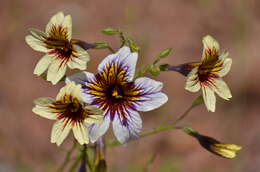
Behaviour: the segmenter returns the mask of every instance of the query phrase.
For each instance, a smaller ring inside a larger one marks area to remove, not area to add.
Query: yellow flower
[[[242,149],[242,147],[238,145],[232,144],[214,144],[210,146],[210,149],[216,154],[222,156],[222,157],[231,159],[235,157],[236,157],[237,152]]]
[[[47,76],[47,80],[52,82],[54,84],[58,83],[63,76],[64,76],[66,72],[67,66],[72,69],[76,68],[81,70],[85,70],[88,62],[90,58],[86,50],[85,50],[75,43],[72,39],[72,20],[70,15],[64,16],[63,12],[59,12],[52,17],[46,27],[45,32],[40,31],[35,29],[30,29],[30,35],[27,35],[25,39],[28,45],[35,50],[46,53],[40,60],[35,67],[34,74],[40,75],[48,69]]]
[[[192,128],[190,127],[183,127],[182,130],[189,135],[192,136],[197,139],[201,146],[210,152],[216,155],[226,158],[230,159],[235,158],[237,154],[242,148],[241,146],[234,144],[225,144],[211,137],[202,135]]]
[[[196,92],[202,89],[202,93],[205,104],[208,110],[214,112],[215,110],[216,99],[215,94],[216,92],[222,99],[228,100],[232,97],[231,93],[226,83],[222,79],[230,70],[233,59],[227,58],[229,53],[225,52],[221,54],[219,52],[219,44],[215,39],[210,36],[205,36],[203,39],[203,44],[204,48],[203,50],[202,61],[198,63],[192,63],[194,68],[188,73],[185,89],[186,89],[192,92]]]
[[[95,107],[89,105],[83,102],[82,92],[81,85],[77,85],[73,82],[68,82],[65,87],[61,89],[55,100],[51,98],[39,98],[34,101],[35,106],[32,110],[34,113],[45,118],[53,120],[57,120],[53,126],[51,136],[51,142],[55,143],[59,146],[67,136],[72,128],[75,139],[81,144],[89,144],[88,128],[84,125],[87,125],[97,123],[103,123],[103,111]]]

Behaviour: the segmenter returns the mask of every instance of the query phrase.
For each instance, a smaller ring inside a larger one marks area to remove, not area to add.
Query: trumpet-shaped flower
[[[196,92],[202,89],[202,93],[205,104],[208,110],[214,112],[215,110],[216,99],[215,94],[216,92],[222,99],[228,100],[232,97],[231,93],[226,83],[222,79],[230,70],[233,59],[227,58],[229,53],[225,52],[221,54],[219,52],[219,44],[215,39],[210,36],[205,36],[203,39],[203,46],[204,46],[202,58],[202,62],[196,63],[191,63],[192,69],[189,73],[187,77],[186,85],[185,89],[186,89],[192,92]]]
[[[73,82],[68,82],[65,87],[61,89],[55,100],[51,98],[39,98],[34,101],[35,106],[32,110],[34,113],[45,118],[53,120],[57,120],[53,126],[51,136],[51,142],[55,143],[59,146],[67,136],[72,128],[75,139],[81,144],[88,144],[89,142],[88,130],[85,124],[102,123],[103,119],[103,111],[93,106],[91,106],[83,102],[81,85],[77,85]]]
[[[43,74],[48,68],[47,76],[47,80],[55,84],[64,76],[66,72],[67,66],[72,69],[76,68],[81,70],[85,70],[87,63],[90,59],[88,53],[84,49],[77,45],[71,40],[72,36],[72,20],[70,15],[64,16],[63,12],[59,12],[51,18],[49,22],[46,27],[45,32],[34,29],[30,30],[30,35],[27,35],[25,39],[28,45],[35,50],[46,53],[40,60],[37,64],[34,70],[34,74],[39,75]]]
[[[168,98],[161,90],[164,84],[146,77],[141,77],[134,80],[135,69],[138,56],[138,53],[132,53],[129,48],[125,46],[120,49],[117,53],[108,56],[98,65],[98,73],[94,75],[94,74],[86,72],[78,73],[66,79],[70,81],[74,81],[83,85],[85,101],[104,110],[104,122],[101,124],[95,124],[90,127],[90,138],[92,142],[94,142],[107,131],[111,122],[112,122],[114,134],[120,143],[125,143],[130,139],[138,137],[141,131],[142,125],[142,121],[138,112],[139,111],[149,111],[157,108],[167,102]]]

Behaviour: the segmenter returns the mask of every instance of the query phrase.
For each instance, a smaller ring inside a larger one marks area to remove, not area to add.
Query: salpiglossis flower
[[[45,32],[40,31],[35,29],[30,29],[30,35],[26,35],[26,41],[28,45],[35,50],[46,53],[40,60],[37,64],[34,70],[34,74],[40,75],[48,69],[47,76],[47,80],[55,84],[60,81],[60,79],[64,76],[66,72],[67,66],[72,69],[76,69],[85,70],[88,62],[90,58],[86,50],[85,50],[75,43],[72,39],[72,20],[70,15],[64,16],[63,12],[59,12],[52,17],[46,27]]]
[[[222,79],[230,70],[232,62],[232,59],[228,58],[228,51],[221,54],[219,52],[220,47],[218,43],[215,39],[210,36],[205,36],[203,39],[203,44],[204,48],[201,62],[192,63],[188,66],[193,68],[189,73],[187,77],[186,85],[186,89],[192,92],[196,92],[202,89],[202,93],[205,104],[208,110],[214,112],[215,110],[216,99],[215,94],[216,92],[222,99],[228,100],[232,97],[231,93],[226,83]]]
[[[85,125],[96,123],[102,123],[103,119],[103,111],[93,106],[91,106],[83,102],[81,85],[77,85],[73,82],[68,82],[65,87],[62,88],[56,98],[56,100],[47,97],[45,98],[39,98],[34,101],[35,107],[31,110],[35,113],[45,118],[53,120],[57,120],[53,126],[51,136],[51,142],[55,143],[59,146],[67,136],[72,128],[74,136],[80,144],[88,144],[89,142],[88,130]]]
[[[135,69],[138,56],[137,52],[132,53],[129,47],[125,46],[120,49],[117,53],[108,56],[98,65],[98,73],[94,75],[93,73],[84,72],[76,74],[67,79],[74,81],[83,85],[85,101],[104,110],[104,122],[101,124],[95,124],[90,129],[90,138],[92,142],[94,142],[107,131],[111,122],[112,122],[114,134],[120,143],[126,143],[129,139],[133,139],[138,137],[141,131],[142,125],[142,121],[138,112],[139,111],[150,111],[161,106],[162,105],[167,102],[168,98],[161,90],[164,84],[146,77],[141,77],[134,80]]]

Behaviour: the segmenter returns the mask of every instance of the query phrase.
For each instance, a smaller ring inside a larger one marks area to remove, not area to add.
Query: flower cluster
[[[36,51],[44,52],[45,54],[36,65],[34,73],[39,76],[47,72],[47,78],[45,79],[55,85],[65,77],[65,85],[59,92],[56,99],[47,97],[35,99],[32,111],[39,116],[56,121],[53,126],[51,133],[51,142],[60,145],[72,130],[75,138],[80,145],[89,144],[89,142],[96,143],[108,130],[111,123],[114,134],[119,143],[124,144],[131,140],[139,137],[142,129],[142,120],[139,113],[153,110],[160,107],[168,101],[168,96],[162,92],[163,83],[144,76],[148,73],[157,76],[163,71],[171,70],[179,72],[187,77],[185,89],[195,92],[202,90],[202,96],[205,104],[208,110],[214,112],[216,101],[215,93],[225,100],[229,100],[232,96],[227,84],[222,79],[229,71],[231,67],[232,61],[228,56],[227,52],[219,53],[219,44],[213,37],[207,36],[203,38],[203,49],[202,60],[198,62],[187,63],[177,66],[172,66],[167,64],[159,65],[158,62],[163,58],[167,57],[171,52],[170,48],[166,49],[155,59],[154,63],[145,70],[138,73],[136,71],[136,66],[140,49],[136,43],[130,38],[125,38],[123,32],[119,30],[115,30],[111,28],[103,30],[103,34],[114,35],[118,34],[121,38],[122,44],[118,51],[114,51],[108,44],[104,43],[88,44],[83,41],[72,39],[72,20],[70,15],[65,16],[61,11],[51,18],[44,32],[32,28],[29,35],[25,38],[28,45]],[[240,146],[232,144],[223,144],[213,138],[201,135],[195,132],[185,132],[198,139],[199,143],[206,149],[215,154],[228,158],[232,158],[236,156],[236,152],[240,150]],[[96,48],[94,49],[106,48],[110,49],[112,53],[103,59],[98,66],[95,74],[85,71],[90,58],[86,50],[89,48]],[[71,69],[79,69],[81,71],[70,76],[65,76],[68,67]],[[102,153],[102,161],[105,160]],[[201,104],[198,100],[196,105]]]

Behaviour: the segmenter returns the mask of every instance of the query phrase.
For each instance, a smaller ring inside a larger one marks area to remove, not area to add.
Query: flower
[[[214,112],[215,110],[216,98],[214,92],[218,94],[222,99],[228,100],[232,97],[231,93],[226,83],[221,79],[229,72],[232,63],[232,59],[228,58],[228,51],[221,54],[219,52],[219,44],[215,39],[210,36],[205,36],[203,39],[203,44],[204,48],[203,50],[202,61],[199,63],[191,63],[190,68],[192,65],[193,69],[188,73],[185,89],[186,89],[192,92],[196,92],[202,89],[202,93],[205,104],[208,110]]]
[[[53,120],[57,120],[53,126],[51,136],[51,142],[55,143],[59,146],[67,136],[71,128],[77,141],[81,144],[89,144],[88,130],[85,124],[102,123],[103,119],[103,111],[93,106],[91,106],[83,102],[81,85],[77,85],[73,82],[68,82],[65,87],[62,88],[56,98],[56,100],[47,97],[45,98],[39,98],[34,101],[35,106],[32,110],[34,113],[42,117]]]
[[[168,98],[161,90],[164,84],[146,77],[141,77],[134,80],[135,68],[138,56],[136,52],[132,53],[129,47],[124,46],[116,53],[108,56],[98,65],[98,73],[94,75],[94,74],[87,72],[78,73],[68,78],[67,81],[74,81],[83,85],[85,101],[104,110],[104,122],[101,124],[93,124],[90,130],[90,139],[93,143],[108,130],[110,122],[112,122],[114,134],[120,143],[126,143],[129,139],[133,139],[138,137],[141,131],[142,125],[142,121],[138,112],[139,111],[149,111],[157,108],[167,102]]]
[[[183,127],[182,130],[186,133],[192,136],[197,139],[201,146],[210,152],[221,157],[231,159],[236,157],[238,150],[239,152],[242,148],[241,146],[234,144],[225,144],[211,137],[205,136],[200,134],[192,128],[188,127]]]
[[[30,30],[30,35],[27,35],[25,39],[28,45],[35,50],[46,53],[40,60],[37,64],[34,70],[34,74],[40,75],[48,69],[47,76],[47,80],[52,82],[52,84],[58,83],[63,76],[64,76],[66,72],[67,66],[72,69],[76,68],[82,70],[86,70],[86,65],[90,58],[87,52],[82,48],[78,45],[76,45],[75,41],[71,40],[72,36],[72,20],[70,15],[64,16],[63,12],[59,12],[52,17],[46,27],[45,32],[34,29]]]

